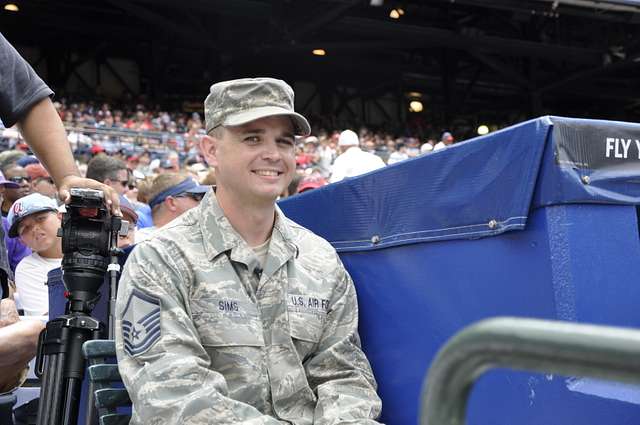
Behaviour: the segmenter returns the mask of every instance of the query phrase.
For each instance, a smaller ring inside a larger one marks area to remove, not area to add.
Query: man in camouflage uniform
[[[353,283],[332,247],[324,240],[286,218],[274,203],[295,173],[294,135],[309,135],[308,120],[293,111],[293,90],[283,81],[265,78],[236,80],[214,84],[205,102],[206,135],[201,147],[207,162],[216,168],[217,189],[208,193],[199,205],[167,225],[151,239],[137,246],[127,261],[118,293],[116,343],[121,374],[135,406],[131,424],[375,424],[381,408],[371,368],[359,345],[357,301]]]

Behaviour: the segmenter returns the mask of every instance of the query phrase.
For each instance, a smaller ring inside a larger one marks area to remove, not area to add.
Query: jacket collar
[[[223,211],[218,202],[214,191],[210,191],[203,199],[198,207],[197,214],[199,218],[200,231],[203,236],[204,247],[207,258],[211,261],[221,254],[229,253],[231,259],[250,266],[255,256],[248,245],[232,226]],[[285,216],[276,204],[275,212],[276,216],[269,246],[269,253],[265,269],[270,269],[272,264],[278,267],[297,253],[298,249],[292,240],[292,231]]]

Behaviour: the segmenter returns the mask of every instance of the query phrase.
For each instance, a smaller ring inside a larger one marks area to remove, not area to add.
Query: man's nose
[[[264,144],[263,157],[265,159],[277,160],[281,158],[281,154],[276,141],[274,140],[269,140]]]

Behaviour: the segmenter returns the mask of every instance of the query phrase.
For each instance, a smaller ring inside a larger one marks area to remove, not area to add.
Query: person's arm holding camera
[[[9,127],[17,123],[27,143],[49,172],[57,186],[60,198],[66,202],[69,197],[69,190],[72,186],[102,190],[105,194],[106,203],[111,206],[113,212],[120,215],[118,194],[111,188],[99,182],[81,177],[74,160],[62,122],[50,98],[53,92],[37,75],[32,68],[19,54],[0,33],[0,113],[0,118],[5,126]]]

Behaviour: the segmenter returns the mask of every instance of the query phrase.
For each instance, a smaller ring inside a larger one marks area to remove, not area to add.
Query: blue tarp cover
[[[288,216],[325,237],[340,252],[362,251],[419,242],[486,237],[524,228],[530,211],[541,206],[571,203],[603,203],[640,204],[640,125],[627,123],[554,117],[542,117],[432,153],[281,201],[280,206]]]

